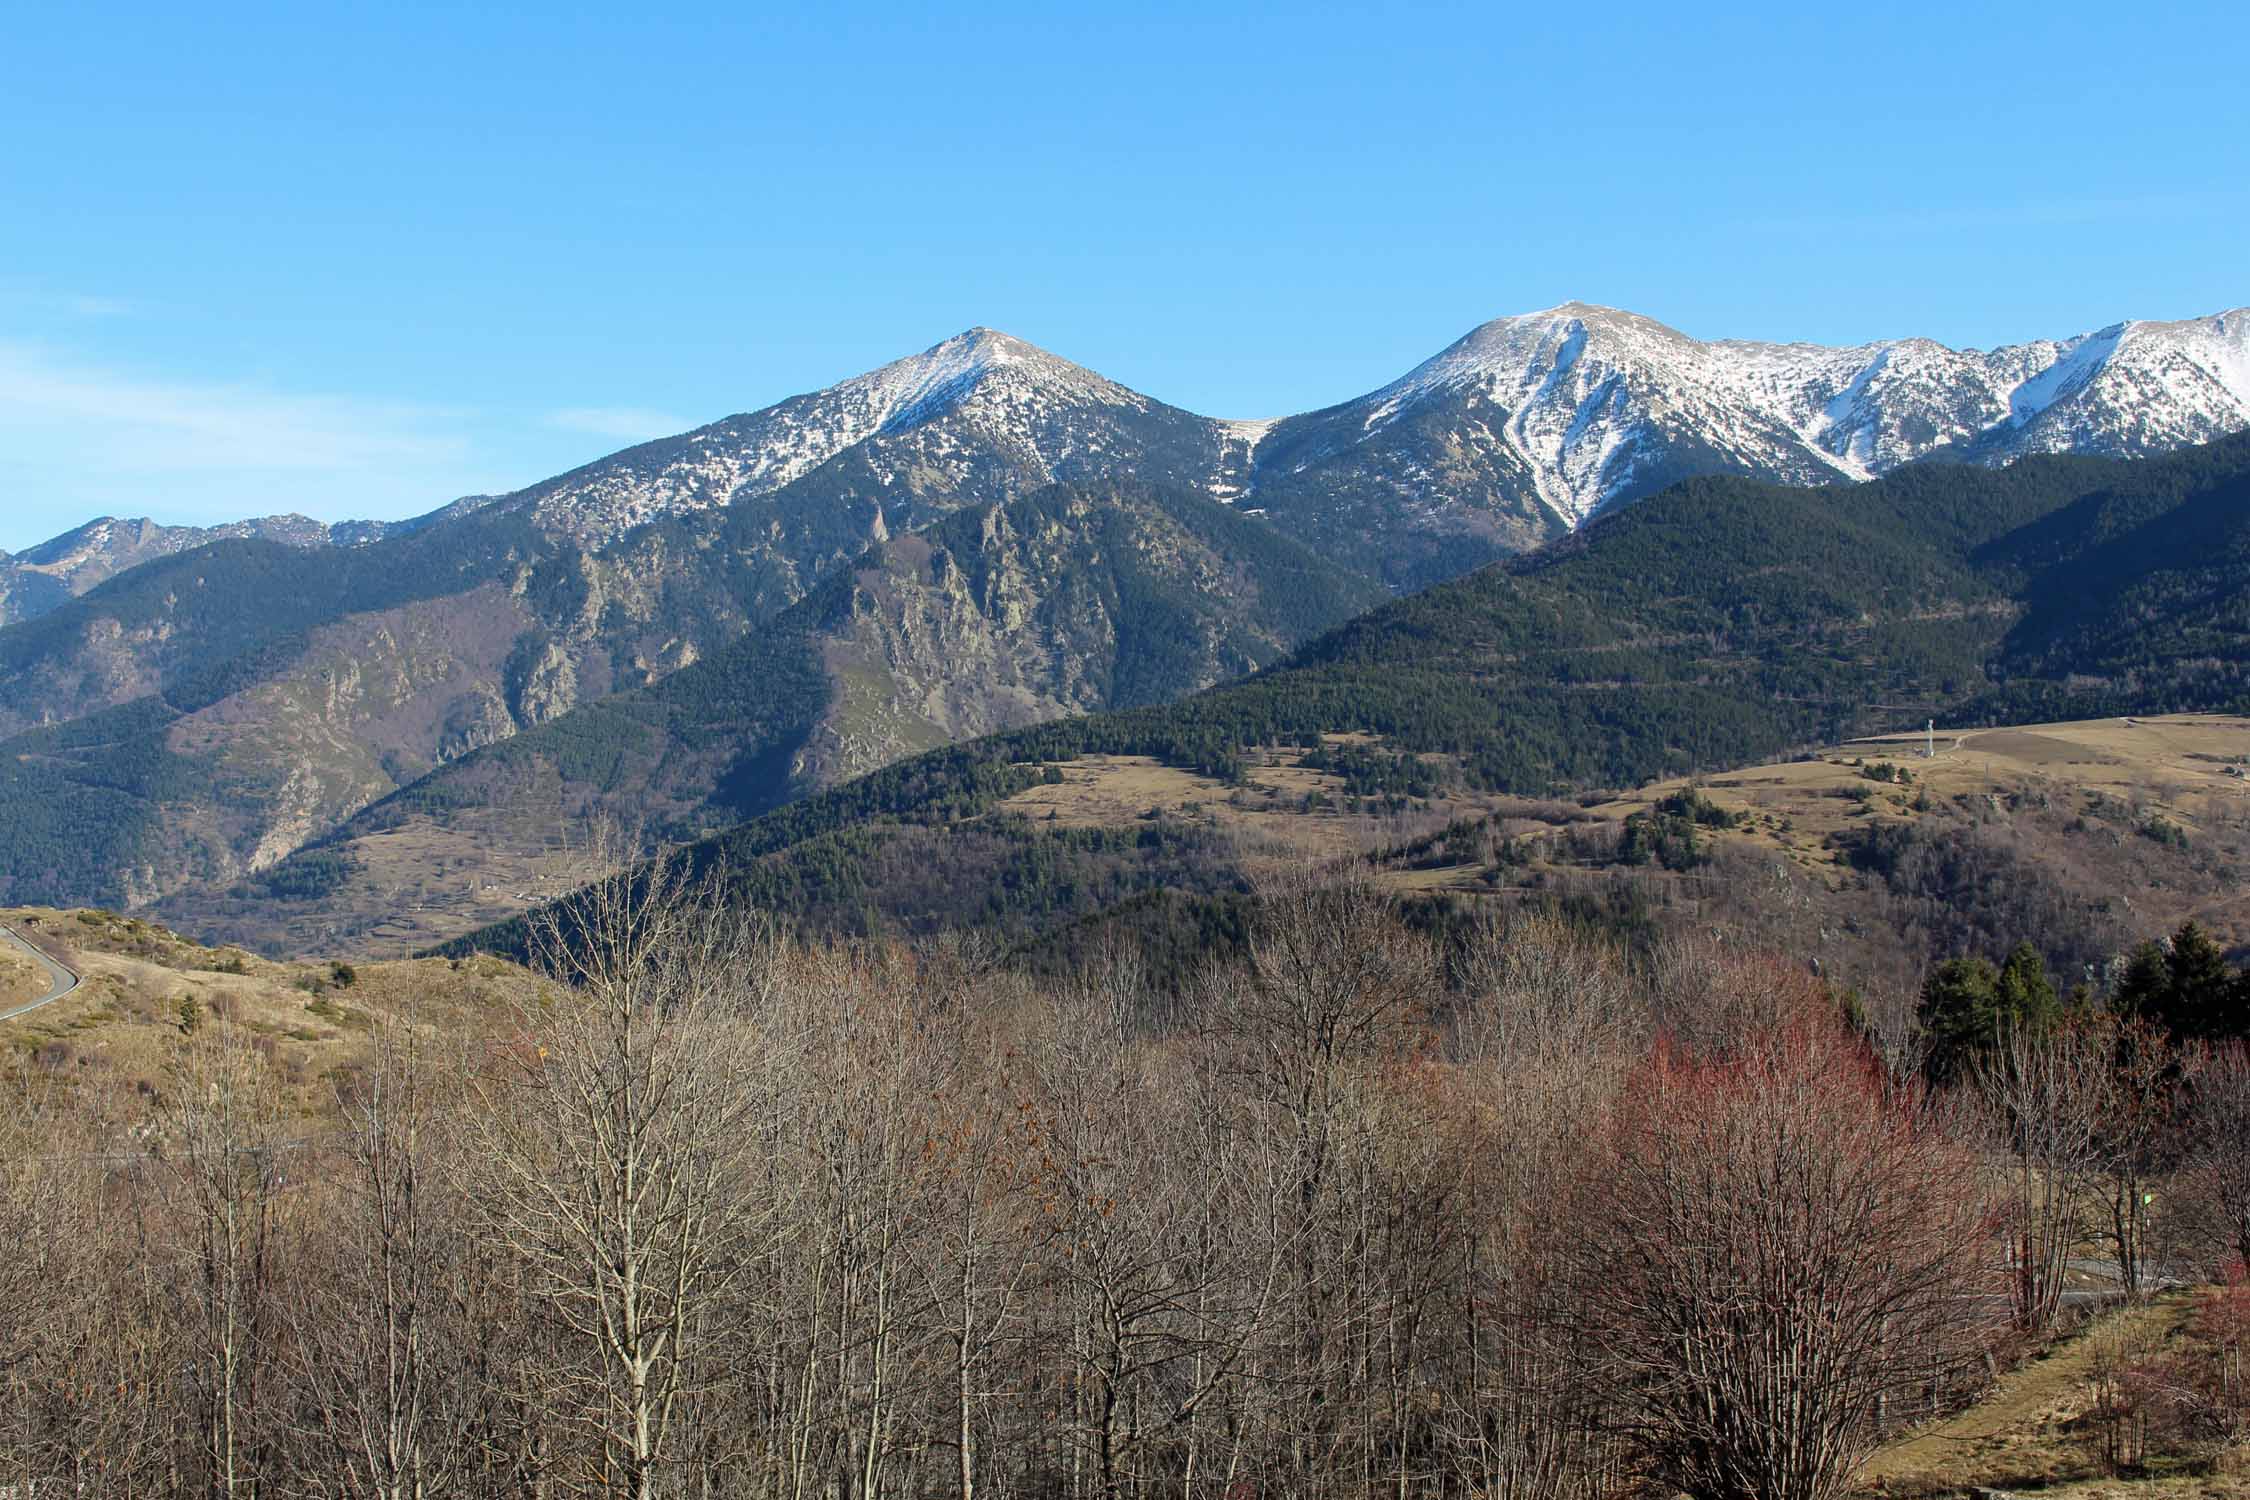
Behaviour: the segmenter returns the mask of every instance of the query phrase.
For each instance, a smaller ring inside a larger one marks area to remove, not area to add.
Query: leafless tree
[[[183,1040],[174,1055],[170,1097],[160,1125],[161,1183],[169,1203],[168,1219],[179,1259],[179,1288],[199,1475],[188,1479],[216,1496],[254,1493],[268,1433],[260,1400],[272,1370],[280,1328],[278,1288],[283,1284],[284,1123],[280,1101],[264,1060],[224,1014]]]
[[[1971,1163],[1833,1020],[1811,1010],[1722,1054],[1663,1053],[1626,1089],[1603,1156],[1588,1175],[1573,1263],[1576,1313],[1597,1356],[1586,1372],[1659,1479],[1703,1500],[1823,1500],[1839,1494],[1882,1433],[1887,1405],[1941,1380],[1979,1354],[1984,1315],[1999,1306],[1989,1216],[1976,1191]]]
[[[369,1065],[348,1075],[339,1100],[346,1138],[333,1156],[336,1201],[327,1226],[328,1252],[289,1307],[309,1411],[343,1492],[396,1500],[450,1493],[459,1485],[475,1403],[468,1345],[478,1334],[465,1323],[459,1292],[465,1236],[464,1165],[453,1150],[450,1090],[460,1075],[447,1056],[405,1020],[387,1013],[380,1018]]]
[[[2124,1290],[2136,1294],[2146,1289],[2151,1221],[2169,1210],[2169,1201],[2158,1210],[2152,1185],[2177,1166],[2186,1143],[2186,1107],[2192,1095],[2192,1073],[2202,1055],[2182,1051],[2162,1029],[2146,1021],[2116,1021],[2104,1018],[2096,1033],[2105,1040],[2108,1065],[2097,1132],[2097,1156],[2104,1180],[2103,1236],[2110,1245]]]
[[[2018,1328],[2034,1336],[2049,1328],[2060,1306],[2072,1254],[2084,1236],[2091,1188],[2102,1161],[2101,1132],[2111,1084],[2113,1038],[2107,1026],[2079,1023],[2038,1036],[2020,1030],[1977,1059],[1970,1077],[1996,1146],[2014,1160],[2005,1206],[2010,1245],[2012,1303]]]
[[[2192,1159],[2196,1174],[2234,1254],[2250,1268],[2250,1043],[2234,1042],[2213,1050],[2197,1076],[2194,1099],[2195,1151]]]
[[[760,1420],[769,1431],[777,1494],[874,1497],[914,1491],[939,1424],[933,1409],[958,1397],[938,1375],[940,1340],[929,1289],[930,1181],[937,1168],[931,1110],[945,1090],[942,1059],[930,1036],[947,1018],[930,1014],[910,957],[879,945],[796,953],[781,986],[784,1000],[806,1040],[785,1099],[796,1111],[786,1131],[794,1147],[769,1163],[771,1195],[786,1207],[794,1231],[774,1244],[767,1348],[760,1360]]]
[[[545,924],[539,938],[544,970],[556,981],[541,1007],[522,1017],[522,1037],[480,1085],[478,1143],[490,1167],[488,1206],[496,1233],[519,1259],[569,1344],[547,1397],[596,1439],[579,1479],[595,1490],[646,1500],[687,1487],[675,1452],[692,1438],[709,1385],[713,1317],[753,1260],[751,1241],[771,1206],[747,1191],[766,1141],[761,1104],[773,965],[770,936],[756,921],[718,908],[673,880],[625,873],[600,881]]]
[[[1148,1012],[1139,960],[1130,949],[1112,948],[1051,996],[1036,1054],[1038,1140],[1049,1169],[1039,1192],[1041,1246],[1055,1292],[1053,1348],[1069,1402],[1064,1422],[1070,1494],[1109,1496],[1158,1489],[1193,1493],[1209,1462],[1207,1410],[1233,1386],[1270,1323],[1289,1249],[1285,1238],[1257,1231],[1275,1215],[1274,1177],[1258,1178],[1242,1155],[1238,1115],[1204,1049],[1159,1043],[1137,1035],[1137,1019]]]
[[[1618,1489],[1614,1446],[1604,1439],[1582,1370],[1590,1358],[1558,1253],[1575,1235],[1567,1214],[1591,1125],[1607,1116],[1630,1070],[1645,1057],[1651,1004],[1620,952],[1549,915],[1484,918],[1469,930],[1454,956],[1455,1004],[1447,1042],[1466,1126],[1455,1147],[1470,1175],[1467,1250],[1452,1320],[1457,1355],[1446,1398],[1447,1447],[1454,1468],[1476,1492],[1498,1497],[1605,1495]]]
[[[56,1317],[84,1314],[85,1204],[91,1183],[73,1156],[82,1138],[56,1084],[35,1077],[0,1099],[0,1241],[12,1248],[0,1261],[0,1390],[5,1390],[6,1420],[0,1420],[0,1481],[24,1494],[36,1494],[45,1482],[73,1474],[70,1452],[57,1442],[55,1399],[58,1387],[74,1386],[69,1327]]]

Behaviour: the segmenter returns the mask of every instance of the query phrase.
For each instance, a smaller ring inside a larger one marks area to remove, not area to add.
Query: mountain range
[[[1541,542],[1693,473],[1740,473],[1803,485],[1866,479],[1930,455],[1992,463],[2035,452],[2135,456],[2207,440],[2250,425],[2250,307],[2185,321],[2127,321],[2090,333],[1980,351],[1913,337],[1846,347],[1695,339],[1638,314],[1578,302],[1485,323],[1400,378],[1358,399],[1298,416],[1253,421],[1210,419],[1167,405],[1009,335],[981,327],[824,390],[625,450],[510,495],[466,497],[413,522],[325,525],[292,515],[204,530],[102,519],[0,564],[0,623],[40,612],[139,562],[230,536],[351,545],[476,511],[527,516],[544,532],[601,552],[648,522],[763,501],[816,474],[908,531],[967,496],[987,502],[1074,478],[1127,477],[1188,488],[1266,515],[1302,540],[1352,540],[1358,569],[1411,587]]]
[[[2250,433],[2140,462],[2035,455],[2005,469],[1921,464],[1835,493],[1724,476],[1688,480],[1540,550],[1379,607],[1308,643],[1272,669],[1171,704],[1067,718],[931,751],[771,811],[686,849],[692,866],[724,875],[742,901],[814,933],[981,931],[1019,951],[1156,899],[1189,903],[1158,923],[1193,950],[1227,930],[1231,900],[1283,844],[1332,849],[1351,815],[1419,815],[1401,826],[1504,885],[1519,857],[1509,842],[1525,825],[1574,826],[1581,794],[1752,764],[1934,720],[1943,728],[2250,709]],[[1933,846],[1927,856],[1953,900],[1979,901],[1978,880],[2019,881],[2007,849],[2017,793],[2006,788],[1941,809],[1943,825],[1991,826],[1985,854]],[[2080,805],[2076,834],[2187,846],[2187,837],[2149,818],[2134,795]],[[2241,745],[2196,773],[2223,792],[2206,813],[2238,828],[2237,793],[2220,762],[2250,763]],[[2239,869],[2193,853],[2173,875],[2231,895]],[[521,927],[504,922],[443,950],[519,949]],[[1481,809],[1476,826],[1444,823],[1446,805]],[[1918,837],[1871,818],[1857,833]]]
[[[1165,405],[1008,335],[981,328],[827,390],[621,453],[514,495],[461,504],[518,514],[598,549],[657,516],[739,505],[775,493],[831,464],[908,530],[953,494],[997,498],[1046,482],[1116,474],[1191,488],[1264,515],[1298,539],[1337,546],[1358,570],[1411,588],[1539,543],[1694,473],[1740,473],[1801,485],[1866,479],[1935,453],[1992,463],[2039,451],[2133,456],[2207,440],[2250,425],[2250,308],[2182,322],[2141,322],[1984,352],[1914,338],[1849,347],[1697,340],[1632,312],[1573,303],[1484,324],[1402,377],[1363,397],[1320,411],[1268,421],[1219,421]]]
[[[1858,483],[1919,459],[1998,465],[2032,454],[2143,456],[2250,427],[2250,312],[2113,329],[1984,353],[1910,340],[1851,348],[1698,341],[1628,312],[1571,304],[1486,324],[1396,381],[1351,403],[1281,420],[1220,421],[1168,406],[1006,335],[979,328],[842,385],[618,454],[510,495],[469,497],[409,523],[331,527],[287,517],[204,533],[105,520],[0,563],[6,607],[30,617],[0,632],[0,878],[19,898],[140,903],[225,888],[271,869],[393,797],[441,802],[505,740],[553,725],[521,753],[584,741],[583,725],[662,722],[586,805],[624,803],[666,837],[685,836],[928,745],[1047,717],[1146,704],[1256,670],[1390,591],[1415,590],[1546,544],[1693,475],[1836,487],[1832,505],[1855,505]],[[717,732],[693,704],[738,702],[744,683],[785,658],[810,674],[758,785],[674,741]],[[656,791],[636,784],[650,766],[690,767]],[[835,704],[861,703],[842,734]],[[1008,587],[963,592],[972,575]]]
[[[15,555],[0,553],[0,627],[43,614],[142,563],[199,548],[220,540],[254,539],[301,547],[360,545],[411,529],[417,523],[351,522],[331,524],[292,514],[203,527],[163,525],[148,519],[99,518]]]

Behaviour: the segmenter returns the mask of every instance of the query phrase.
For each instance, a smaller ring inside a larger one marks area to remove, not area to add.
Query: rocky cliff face
[[[991,508],[930,535],[907,536],[882,548],[853,576],[849,602],[823,629],[820,650],[834,693],[796,760],[795,774],[804,788],[835,784],[935,745],[1075,714],[1164,700],[1247,674],[1285,654],[1297,637],[1260,591],[1278,583],[1189,528],[1174,514],[1140,499],[1123,510],[1115,490],[1094,489],[1061,493],[1045,503]],[[1169,635],[1161,662],[1135,641],[1135,633],[1153,629]]]
[[[406,840],[419,852],[417,943],[450,934],[445,912],[492,914],[496,891],[534,895],[542,850],[590,845],[595,825],[613,822],[663,838],[687,836],[956,739],[1094,710],[1163,701],[1253,670],[1379,598],[1380,593],[1211,502],[1173,490],[1113,485],[1057,488],[1005,506],[982,507],[871,547],[778,619],[646,689],[605,697],[443,767],[348,821],[307,860],[327,870],[317,897],[290,902],[307,861],[283,862],[253,900],[186,891],[164,905],[170,914],[251,940],[288,946],[397,920],[380,893],[390,868],[385,851]]]

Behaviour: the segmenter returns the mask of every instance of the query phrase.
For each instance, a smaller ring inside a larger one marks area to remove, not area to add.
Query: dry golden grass
[[[46,993],[48,982],[43,971],[11,947],[0,947],[0,1009],[35,1000]]]
[[[583,836],[549,806],[544,817],[527,803],[512,803],[505,810],[477,812],[448,828],[423,815],[410,816],[398,827],[345,840],[339,847],[356,867],[344,893],[309,905],[279,903],[247,913],[191,895],[159,905],[157,915],[190,930],[231,932],[272,951],[396,958],[419,952],[566,894],[612,868],[589,857]]]
[[[1786,862],[1809,883],[1846,895],[1866,878],[1849,865],[1869,826],[1936,821],[1939,838],[1975,825],[2024,865],[2043,867],[2054,891],[2112,924],[2121,942],[2158,935],[2194,919],[2228,945],[2250,940],[2250,892],[2237,873],[2250,863],[2250,780],[2235,772],[2250,770],[2250,718],[2182,714],[2151,719],[2082,721],[1940,734],[1935,758],[1922,758],[1920,735],[1885,736],[1835,747],[1815,757],[1654,785],[1593,810],[1622,819],[1691,784],[1718,805],[1747,815],[1746,827],[1712,839]],[[1915,778],[1908,786],[1870,779],[1866,770],[1886,762]]]
[[[2145,1500],[2176,1496],[2250,1496],[2250,1481],[2220,1473],[2173,1474],[2156,1477],[2117,1478],[2106,1475],[2095,1435],[2084,1421],[2098,1400],[2097,1382],[2101,1366],[2151,1356],[2183,1337],[2196,1303],[2195,1293],[2179,1293],[2102,1316],[2085,1330],[2004,1375],[1985,1398],[1959,1415],[1907,1435],[1879,1452],[1860,1473],[1856,1492],[1865,1496],[1910,1497],[1954,1496],[1979,1488],[2006,1491],[2035,1488],[2042,1494]]]
[[[333,1108],[335,1079],[368,1057],[376,1016],[389,1013],[459,1045],[471,1045],[504,1021],[513,1005],[536,995],[538,982],[522,969],[488,958],[457,965],[444,960],[365,963],[346,971],[330,963],[272,963],[238,949],[203,948],[164,929],[111,913],[19,909],[0,911],[0,919],[20,928],[28,921],[67,943],[84,982],[70,996],[0,1027],[0,1068],[37,1072],[80,1086],[148,1100],[164,1092],[174,1052],[186,1029],[225,1023],[247,1033],[268,1057],[293,1109],[312,1119]]]
[[[2187,715],[2134,721],[2109,720],[1940,734],[1937,758],[1922,760],[1919,735],[1888,736],[1835,747],[1812,759],[1724,772],[1694,781],[1713,802],[1750,815],[1747,828],[1717,837],[1777,854],[1834,888],[1845,877],[1832,836],[1868,820],[1916,818],[1919,795],[1941,810],[1958,811],[1958,801],[2042,788],[2067,798],[2105,797],[2120,814],[2161,815],[2193,835],[2231,818],[2236,839],[2250,852],[2250,781],[2227,774],[2226,765],[2250,750],[2250,719]],[[427,949],[560,896],[602,873],[560,810],[536,788],[444,827],[421,815],[343,846],[358,868],[345,893],[332,901],[243,913],[182,904],[163,908],[164,918],[197,931],[233,931],[274,951],[394,958]],[[1348,810],[1341,778],[1304,766],[1297,748],[1266,748],[1247,752],[1247,783],[1239,788],[1140,756],[1089,756],[1055,766],[1061,784],[1035,786],[1002,803],[1002,810],[1063,827],[1128,827],[1151,815],[1201,822],[1233,837],[1244,867],[1254,874],[1310,859],[1349,857],[1400,844],[1461,818],[1495,818],[1509,836],[1538,841],[1577,820],[1621,821],[1691,782],[1668,781],[1587,809],[1454,789],[1399,817]],[[2250,935],[2250,891],[2230,910],[2217,910],[2208,891],[2133,898],[2150,932],[2193,914],[2229,934]],[[1383,871],[1381,878],[1402,890],[1491,895],[1477,865]],[[1863,764],[1887,759],[1917,778],[1909,788],[1862,777]],[[1329,735],[1329,746],[1374,742],[1365,735]]]
[[[2250,753],[2250,719],[2213,715],[2177,715],[2133,720],[2114,719],[1939,733],[1935,758],[1923,758],[1924,735],[1900,734],[1855,741],[1823,752],[1815,759],[1658,783],[1593,810],[1621,819],[1693,784],[1720,807],[1749,815],[1750,827],[1731,837],[1815,865],[1833,865],[1830,836],[1873,817],[1914,818],[1918,798],[1942,804],[2030,785],[2085,797],[2095,794],[2139,813],[2161,815],[2192,834],[2208,822],[2250,815],[2250,780],[2225,770]],[[1861,771],[1876,762],[1889,762],[1913,774],[1912,787],[1871,781]],[[1850,795],[1861,790],[1870,794],[1864,806]]]
[[[424,816],[415,816],[399,828],[352,841],[349,852],[361,863],[360,883],[374,893],[380,915],[355,939],[350,951],[381,957],[420,951],[561,896],[608,870],[589,864],[584,850],[536,830],[478,825],[449,829]]]
[[[1456,818],[1496,812],[1507,799],[1471,794],[1440,796],[1427,809],[1399,818],[1346,810],[1346,787],[1339,777],[1301,765],[1303,751],[1270,748],[1248,752],[1246,784],[1238,787],[1141,756],[1091,755],[1057,765],[1061,783],[1035,786],[1002,802],[1002,811],[1066,827],[1124,827],[1152,815],[1203,821],[1235,837],[1249,869],[1356,855],[1444,825]],[[1439,889],[1474,871],[1425,870],[1394,873],[1388,877],[1403,888]],[[1365,735],[1330,735],[1330,745],[1369,741]]]
[[[1591,807],[1454,791],[1401,818],[1345,811],[1341,779],[1301,765],[1302,751],[1269,747],[1248,753],[1247,786],[1235,787],[1143,757],[1090,756],[1055,767],[1061,783],[1031,788],[1002,804],[1007,811],[1068,827],[1125,827],[1150,815],[1199,820],[1235,837],[1245,868],[1368,853],[1438,829],[1457,818],[1493,817],[1505,833],[1562,854],[1550,837],[1576,821],[1620,822],[1690,785],[1727,810],[1746,814],[1745,827],[1713,838],[1779,856],[1833,889],[1848,878],[1837,836],[1872,821],[1961,816],[2026,798],[2069,815],[2082,811],[2123,834],[2161,817],[2207,849],[2250,853],[2250,780],[2227,771],[2250,753],[2250,719],[2215,715],[2180,715],[2130,721],[2106,720],[1939,733],[1935,758],[1923,759],[1921,735],[1882,736],[1838,746],[1806,759],[1660,783]],[[2136,919],[2152,932],[2194,915],[2226,935],[2250,934],[2250,896],[2220,891],[2208,881],[2183,881],[2131,892]],[[1491,895],[1479,866],[1386,870],[1381,878],[1401,889]],[[1911,786],[1875,781],[1862,772],[1881,761],[1911,773]],[[1367,736],[1328,736],[1330,745],[1367,740]]]

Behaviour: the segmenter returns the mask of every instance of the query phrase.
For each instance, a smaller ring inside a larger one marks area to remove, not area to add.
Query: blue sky
[[[0,547],[17,548],[104,511],[192,523],[293,509],[329,518],[413,515],[466,492],[516,487],[625,444],[822,386],[982,322],[1021,335],[1157,397],[1218,416],[1268,416],[1348,398],[1399,374],[1484,318],[1579,298],[1634,308],[1699,335],[1852,341],[1911,333],[1982,345],[2250,303],[2250,92],[2241,82],[2239,9],[2215,5],[1571,6],[693,7],[252,6],[11,6],[0,52]]]

